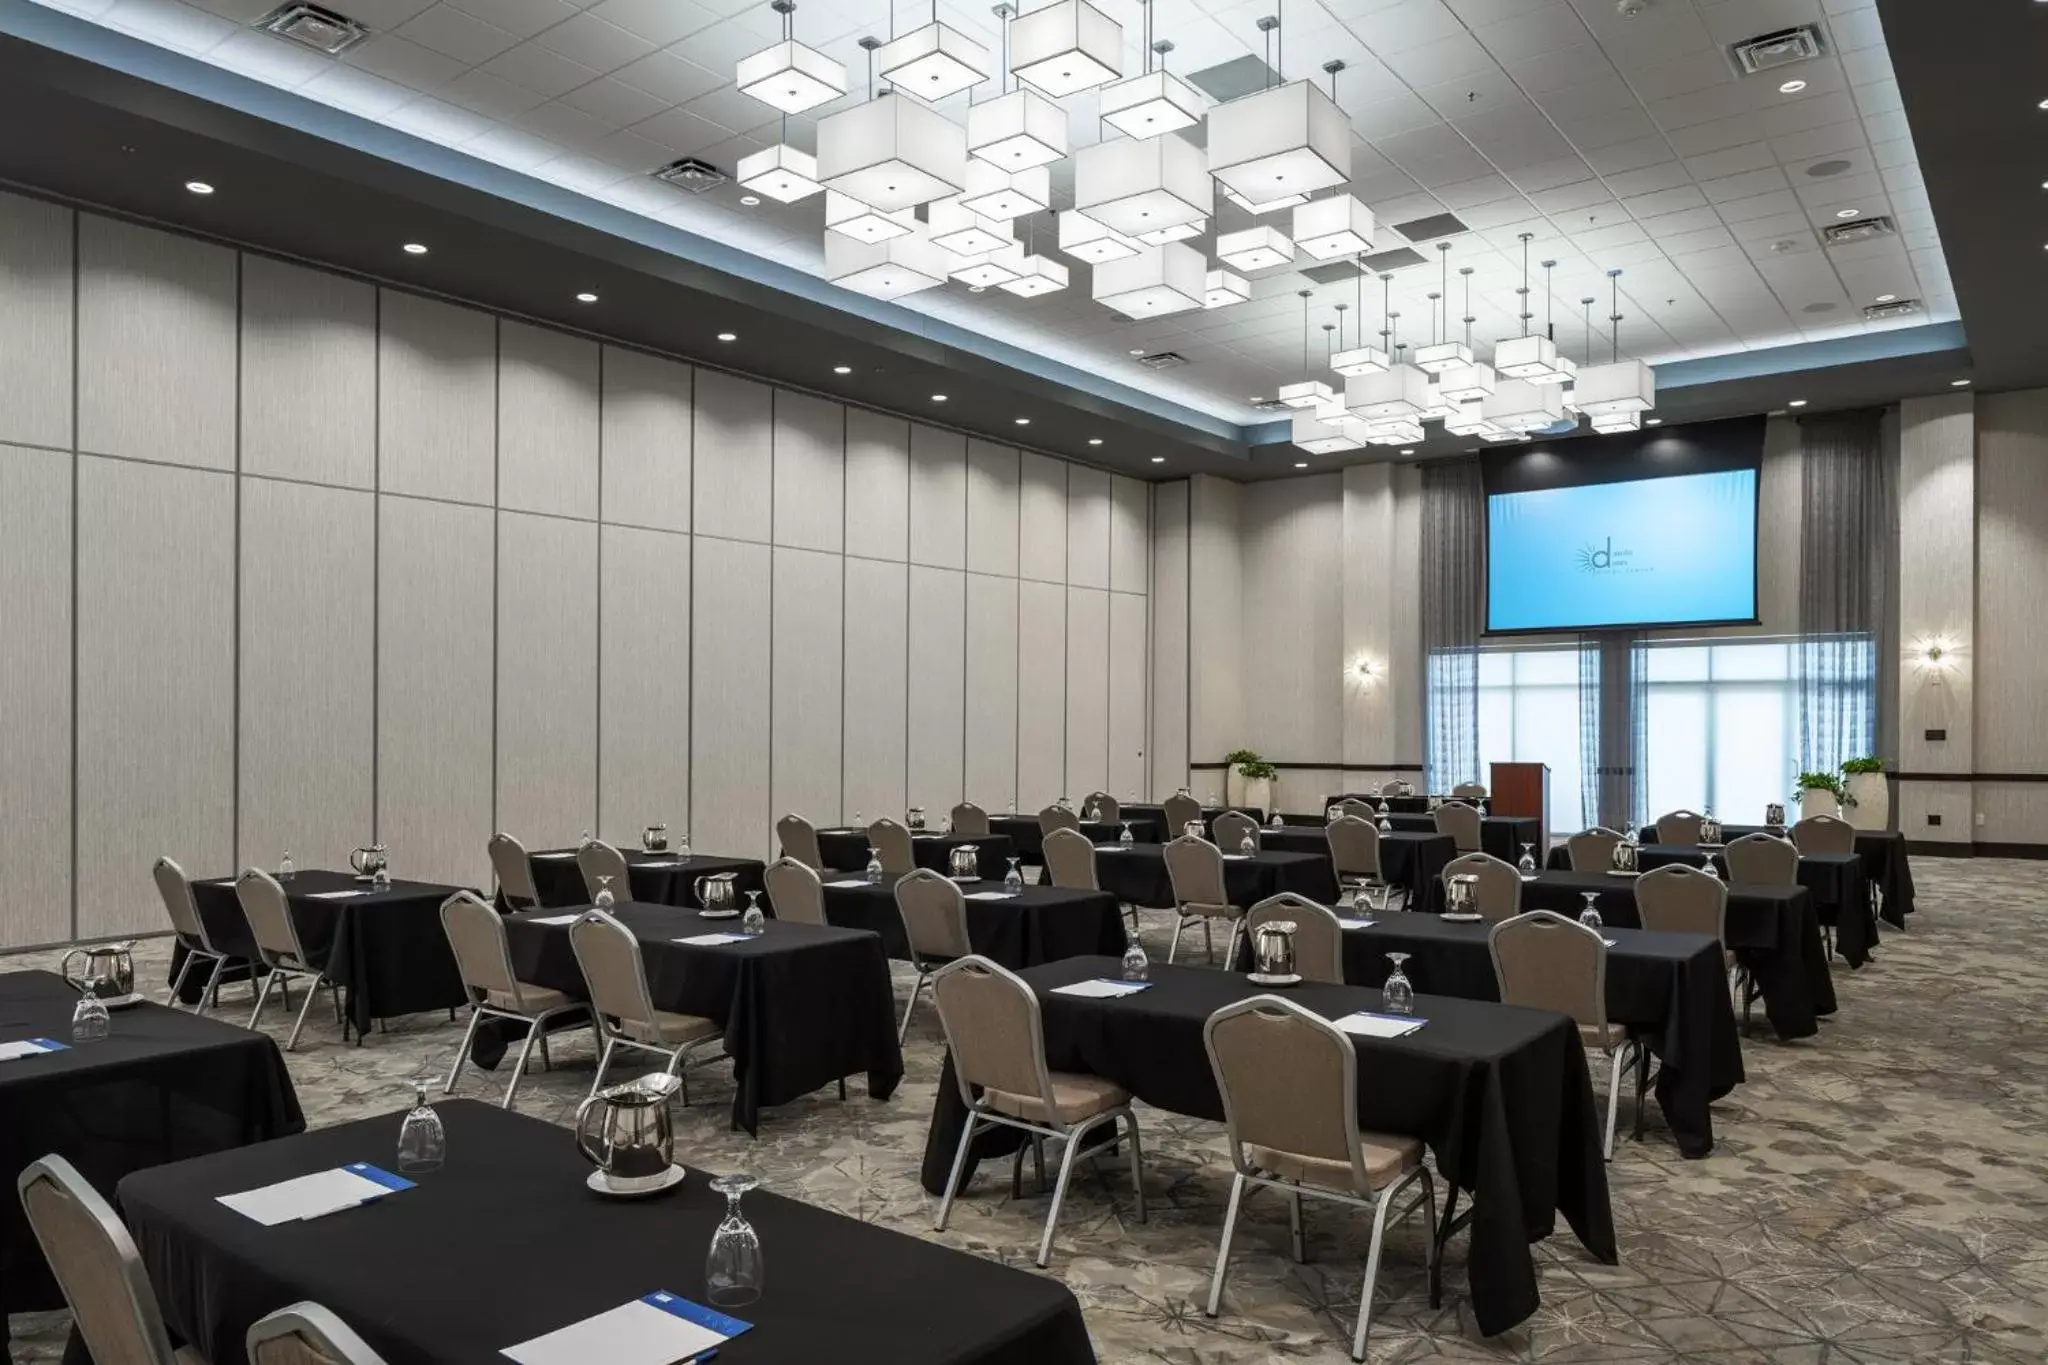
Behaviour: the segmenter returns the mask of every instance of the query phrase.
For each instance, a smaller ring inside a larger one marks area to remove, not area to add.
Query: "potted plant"
[[[1226,755],[1227,775],[1226,781],[1227,803],[1233,807],[1256,808],[1263,811],[1272,809],[1272,779],[1277,776],[1277,768],[1254,751],[1240,748]]]
[[[1842,806],[1848,801],[1848,794],[1840,776],[1832,772],[1810,771],[1800,773],[1795,781],[1796,795],[1802,818],[1822,815],[1838,816]]]
[[[1858,829],[1883,830],[1889,826],[1889,790],[1882,760],[1874,755],[1847,760],[1840,766],[1845,778],[1845,805],[1853,809],[1848,817]]]

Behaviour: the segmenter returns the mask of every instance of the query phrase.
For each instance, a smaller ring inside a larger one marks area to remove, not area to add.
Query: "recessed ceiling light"
[[[1854,219],[1860,215],[1862,211],[1858,208],[1851,207],[1838,210],[1835,215],[1836,219],[1845,220]]]
[[[1102,438],[1089,438],[1088,444],[1092,446],[1099,446],[1103,444]]]
[[[1807,82],[1802,79],[1792,79],[1781,84],[1779,88],[1780,93],[1791,94],[1800,92],[1807,87]]]
[[[1788,407],[1793,408],[1799,408],[1807,405],[1808,400],[1802,399],[1792,400],[1788,403]]]
[[[735,334],[727,332],[718,334],[716,339],[721,342],[732,342],[737,339]]]
[[[1164,463],[1166,458],[1162,456],[1151,456],[1151,462],[1155,464]]]
[[[1973,382],[1967,378],[1952,380],[1950,387],[1963,387],[1968,386]]]
[[[204,196],[214,194],[214,187],[206,182],[194,180],[186,182],[185,187],[192,194]]]
[[[1403,449],[1398,453],[1402,456],[1413,456],[1416,452],[1412,449]]]
[[[1031,420],[1027,417],[1019,417],[1014,419],[1015,425],[1029,425]]]
[[[1659,418],[1647,418],[1644,425],[1653,426],[1662,425],[1663,419]]]
[[[1895,302],[1898,296],[1894,293],[1879,294],[1876,298],[1876,302],[1881,303]],[[2048,3],[2048,0],[2043,1]]]
[[[1137,357],[1147,354],[1143,348],[1131,348],[1128,353],[1132,356]]]
[[[834,367],[833,372],[838,375],[845,375],[849,374],[853,371],[850,366],[841,365]]]
[[[409,242],[403,244],[402,250],[407,254],[414,255],[423,255],[428,254],[429,249],[425,244]]]
[[[578,293],[575,297],[578,302],[586,304],[591,304],[597,302],[599,297],[596,293],[586,291]]]
[[[946,402],[948,395],[941,393],[939,394],[934,394],[930,397],[932,402],[941,403]]]
[[[1300,469],[1304,469],[1308,467],[1307,462],[1296,462],[1293,468]]]
[[[739,201],[742,206],[751,207],[758,206],[761,201],[758,196],[752,195],[742,195]]]
[[[2045,99],[2037,103],[2037,108],[2048,110],[2048,99]]]

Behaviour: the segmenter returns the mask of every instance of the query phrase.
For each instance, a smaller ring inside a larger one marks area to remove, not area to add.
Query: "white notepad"
[[[503,1349],[500,1353],[523,1365],[670,1365],[699,1355],[748,1329],[748,1324],[660,1291],[561,1329]]]
[[[1013,899],[1019,894],[999,891],[983,891],[968,894],[964,899],[980,901],[993,901]]]
[[[646,859],[632,865],[636,867],[662,869],[674,869],[681,866],[681,862],[677,859]]]
[[[1101,999],[1120,998],[1148,989],[1151,983],[1147,982],[1104,979],[1092,979],[1054,988],[1051,993],[1086,998]]]
[[[40,1055],[51,1052],[65,1050],[67,1045],[48,1039],[28,1039],[0,1043],[0,1061],[11,1060]]]
[[[1129,852],[1127,848],[1119,844],[1094,845],[1096,853],[1119,854]]]
[[[347,899],[372,894],[369,889],[344,889],[309,894],[309,899],[334,900]]]
[[[831,881],[823,884],[828,887],[842,889],[850,889],[863,887],[871,885],[863,879],[856,878]]]
[[[1342,929],[1349,930],[1361,930],[1373,926],[1377,921],[1371,917],[1357,918],[1339,917],[1338,921]]]
[[[530,856],[538,860],[563,861],[574,859],[577,855],[572,851],[563,850],[536,853]]]
[[[312,1218],[354,1207],[398,1190],[412,1188],[412,1183],[361,1162],[234,1194],[219,1196],[217,1201],[265,1226]]]
[[[561,926],[576,923],[582,916],[582,912],[572,912],[570,913],[531,918],[525,922],[532,924],[550,926]]]
[[[1365,1011],[1359,1011],[1334,1021],[1342,1031],[1357,1036],[1387,1039],[1404,1037],[1417,1031],[1428,1021],[1411,1017],[1377,1014]]]
[[[713,932],[672,940],[679,944],[695,946],[713,946],[743,941],[751,936],[743,933]]]

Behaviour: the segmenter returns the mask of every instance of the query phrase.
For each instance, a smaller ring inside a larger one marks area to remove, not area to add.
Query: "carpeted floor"
[[[1464,1239],[1452,1242],[1444,1309],[1427,1307],[1421,1234],[1414,1224],[1390,1234],[1370,1349],[1371,1361],[1720,1362],[1825,1365],[1912,1361],[2035,1364],[2048,1359],[2048,958],[2031,938],[2048,922],[2048,864],[1918,859],[1919,910],[1907,935],[1889,931],[1873,965],[1855,974],[1836,964],[1841,1010],[1812,1041],[1782,1046],[1760,1032],[1744,1042],[1749,1081],[1715,1109],[1718,1149],[1709,1160],[1683,1161],[1655,1124],[1644,1143],[1623,1142],[1610,1170],[1622,1263],[1594,1263],[1564,1229],[1536,1248],[1544,1304],[1533,1318],[1499,1339],[1478,1337],[1463,1292]],[[1120,1166],[1078,1181],[1059,1228],[1053,1270],[1082,1300],[1101,1361],[1212,1365],[1344,1360],[1370,1226],[1367,1215],[1311,1205],[1308,1265],[1288,1259],[1284,1206],[1275,1198],[1249,1202],[1220,1318],[1201,1316],[1229,1181],[1219,1126],[1145,1110],[1150,1222],[1131,1223],[1128,1182]],[[766,1115],[758,1142],[728,1129],[729,1071],[695,1072],[679,1145],[686,1165],[754,1171],[772,1189],[930,1239],[933,1206],[915,1178],[941,1061],[937,1017],[920,1006],[898,1095],[885,1104],[825,1091]],[[309,1121],[316,1125],[402,1108],[413,1073],[446,1068],[460,1032],[442,1016],[404,1019],[363,1047],[341,1046],[329,1015],[289,1060]],[[1046,1206],[1042,1195],[1011,1201],[1006,1169],[989,1168],[958,1207],[943,1243],[1028,1268]],[[564,1123],[589,1084],[589,1042],[572,1036],[522,1090],[520,1109]],[[15,1319],[17,1360],[51,1360],[60,1353],[65,1322],[53,1315]],[[167,949],[157,941],[140,954],[151,982],[160,980]],[[501,1082],[469,1072],[459,1093],[489,1097]],[[47,954],[0,958],[0,971],[55,963]]]

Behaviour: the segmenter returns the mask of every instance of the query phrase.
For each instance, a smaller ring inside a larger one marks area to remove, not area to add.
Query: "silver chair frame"
[[[498,940],[515,1007],[508,1009],[474,998],[475,988],[465,983],[465,990],[471,993],[471,1017],[444,1084],[443,1095],[453,1095],[465,1059],[469,1057],[480,1023],[486,1018],[501,1019],[526,1025],[524,1041],[501,1102],[501,1108],[511,1109],[516,1090],[527,1071],[532,1050],[538,1039],[543,1069],[552,1069],[545,1026],[556,1018],[583,1012],[592,1014],[594,1035],[601,1046],[602,1034],[595,1026],[595,1016],[586,1002],[576,1002],[536,1012],[526,1011],[523,996],[525,985],[511,968],[509,951],[501,922],[498,927]],[[472,903],[496,918],[496,911],[468,891],[453,894],[443,902],[440,912],[446,935],[449,907],[458,902]],[[453,936],[449,934],[451,953],[454,949]],[[460,953],[455,953],[456,958],[460,972]]]
[[[171,983],[166,1002],[170,1008],[180,1008],[179,997],[196,961],[204,959],[211,965],[206,986],[193,1006],[193,1013],[202,1013],[208,1008],[218,1006],[218,990],[221,977],[232,957],[214,946],[196,902],[190,879],[174,859],[164,856],[159,858],[152,870],[160,895],[166,894],[162,879],[166,870],[177,879],[185,908],[190,912],[195,928],[190,935],[176,924],[176,916],[172,915],[176,941],[185,947],[187,955]]]
[[[601,1088],[615,1049],[626,1047],[666,1058],[665,1072],[681,1081],[679,1096],[682,1107],[688,1107],[687,1068],[694,1052],[715,1045],[724,1057],[722,1035],[714,1034],[684,1042],[672,1048],[629,1037],[614,1018],[605,1016],[593,997],[588,1007],[602,1043],[589,1096],[595,1096]],[[637,937],[619,920],[602,910],[590,909],[571,929],[571,946],[589,990],[589,975],[574,934],[575,928],[598,920],[631,939],[638,968],[636,986],[643,1017],[652,1027],[657,1018],[647,981],[644,957]]]
[[[176,1361],[156,1294],[131,1234],[108,1200],[62,1155],[51,1154],[29,1164],[15,1181],[22,1208],[47,1262],[54,1259],[41,1231],[27,1215],[26,1197],[31,1187],[42,1181],[50,1181],[75,1199],[112,1243],[119,1265],[120,1287],[152,1357],[161,1365],[175,1365]]]
[[[343,1012],[339,989],[323,965],[315,966],[306,954],[291,912],[289,897],[277,881],[261,869],[248,868],[237,878],[236,891],[239,903],[242,885],[253,878],[268,883],[284,903],[284,923],[291,941],[290,960],[265,947],[251,925],[258,961],[268,970],[245,1027],[254,1029],[274,985],[283,984],[285,1007],[289,1011],[289,982],[296,977],[312,978],[285,1047],[286,1052],[294,1051],[319,987],[328,987],[344,1043],[349,1036],[350,1026]]]
[[[294,1334],[310,1335],[323,1353],[337,1356],[339,1365],[386,1365],[384,1358],[372,1349],[359,1334],[330,1310],[313,1301],[301,1301],[271,1313],[251,1324],[246,1333],[245,1347],[249,1360],[255,1361],[259,1346],[269,1341]]]

